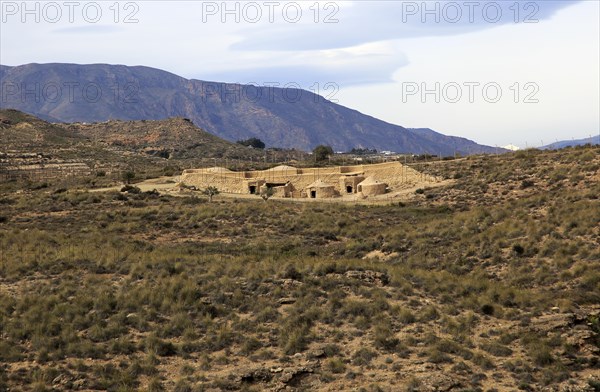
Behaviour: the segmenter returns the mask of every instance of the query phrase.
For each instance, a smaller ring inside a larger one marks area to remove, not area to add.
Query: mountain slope
[[[257,150],[224,140],[197,127],[189,119],[179,118],[170,118],[163,120],[154,120],[126,121],[114,120],[98,123],[83,123],[61,124],[66,130],[86,136],[94,141],[113,146],[119,146],[129,150],[140,151],[167,158],[214,157],[241,158],[249,159],[261,157],[265,154]]]
[[[52,124],[35,117],[16,110],[0,110],[0,147],[3,151],[14,150],[23,150],[45,146],[52,147],[63,147],[75,144],[85,140],[83,136],[77,133],[73,133],[60,125]]]
[[[592,137],[581,139],[558,141],[542,147],[539,149],[561,149],[561,148],[577,146],[588,144],[600,144],[600,136],[596,136]]]
[[[449,148],[452,149],[457,153],[464,154],[476,154],[480,152],[482,146],[468,139],[460,137],[447,136],[428,128],[409,128],[408,131],[433,143],[442,143]],[[506,152],[506,150],[502,148],[493,148],[491,147],[484,152],[491,153],[499,153]],[[434,150],[432,153],[436,154]]]
[[[117,120],[95,123],[63,123],[53,124],[16,110],[0,110],[0,150],[5,151],[52,150],[76,146],[81,149],[93,146],[103,146],[109,149],[124,152],[134,152],[166,158],[228,158],[243,159],[260,158],[264,156],[264,152],[224,140],[197,127],[189,119],[179,118],[160,120],[121,121]]]
[[[231,141],[257,136],[271,146],[310,150],[318,144],[329,144],[336,150],[344,151],[356,147],[403,152],[440,154],[444,155],[495,152],[495,148],[479,145],[461,138],[438,137],[433,135],[425,136],[336,104],[305,90],[247,86],[186,79],[164,71],[146,67],[96,64],[92,65],[56,64],[31,64],[13,67],[0,66],[0,77],[3,87],[1,107],[18,109],[51,121],[73,122],[77,121],[98,122],[111,119],[130,120],[154,120],[176,117],[190,118],[195,124],[211,133]]]

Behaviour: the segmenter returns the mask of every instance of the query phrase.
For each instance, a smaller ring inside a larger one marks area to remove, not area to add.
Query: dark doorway
[[[347,193],[353,193],[353,187],[351,186],[346,186],[346,189]]]
[[[316,198],[316,190],[315,192],[314,190],[310,192],[310,197],[312,198]]]
[[[256,186],[249,186],[250,195],[251,194],[256,194]]]

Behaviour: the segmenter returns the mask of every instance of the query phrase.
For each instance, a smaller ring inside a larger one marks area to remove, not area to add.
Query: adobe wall
[[[339,194],[333,186],[329,186],[325,187],[310,187],[306,189],[306,191],[307,197],[312,198],[313,191],[316,199],[333,198],[339,196]]]
[[[398,162],[388,162],[388,163],[321,168],[295,168],[287,167],[277,170],[272,169],[261,171],[235,172],[223,168],[191,169],[185,170],[181,177],[181,183],[188,186],[194,186],[199,189],[203,189],[209,186],[215,186],[223,193],[250,194],[249,186],[253,185],[258,189],[265,183],[274,186],[281,186],[289,182],[293,185],[294,195],[305,193],[307,186],[319,179],[334,187],[335,191],[345,194],[342,184],[343,176],[360,176],[364,178],[371,176],[380,182],[387,184],[392,191],[412,187],[423,182],[438,182],[436,178],[428,176]]]
[[[363,181],[365,177],[361,175],[351,176],[341,176],[339,180],[339,190],[341,194],[357,194],[357,187],[359,183]],[[352,192],[348,192],[349,189]]]
[[[364,196],[374,196],[381,195],[386,193],[386,187],[387,189],[386,183],[375,183],[377,184],[372,184],[360,185],[358,191],[360,193]]]

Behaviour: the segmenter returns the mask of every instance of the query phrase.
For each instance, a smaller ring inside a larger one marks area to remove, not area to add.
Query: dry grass
[[[446,389],[481,390],[537,390],[547,386],[594,388],[598,383],[598,305],[600,301],[600,253],[599,150],[574,149],[557,152],[477,158],[443,163],[431,169],[458,178],[455,185],[420,194],[413,202],[380,206],[221,199],[209,204],[201,197],[171,197],[145,191],[137,194],[115,192],[93,193],[60,190],[55,186],[19,193],[3,192],[0,203],[0,389],[21,390],[238,390],[257,391],[288,386],[296,390],[351,390],[382,391]],[[375,250],[392,257],[363,258]],[[525,177],[535,185],[521,186]]]

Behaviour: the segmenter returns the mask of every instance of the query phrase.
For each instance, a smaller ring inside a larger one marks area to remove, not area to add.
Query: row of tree
[[[316,162],[324,161],[334,154],[332,147],[327,145],[319,145],[313,149],[313,155]],[[264,142],[256,137],[253,137],[248,139],[243,140],[239,140],[235,143],[245,146],[252,147],[258,149],[264,149],[266,146]],[[360,155],[377,154],[377,149],[359,148],[353,148],[350,152],[351,154]]]
[[[327,145],[319,145],[313,149],[313,154],[316,161],[322,161],[327,160],[330,156],[334,154],[332,147]],[[245,146],[252,147],[258,149],[264,149],[266,146],[264,142],[261,139],[254,137],[247,139],[243,140],[239,140],[235,143]]]

